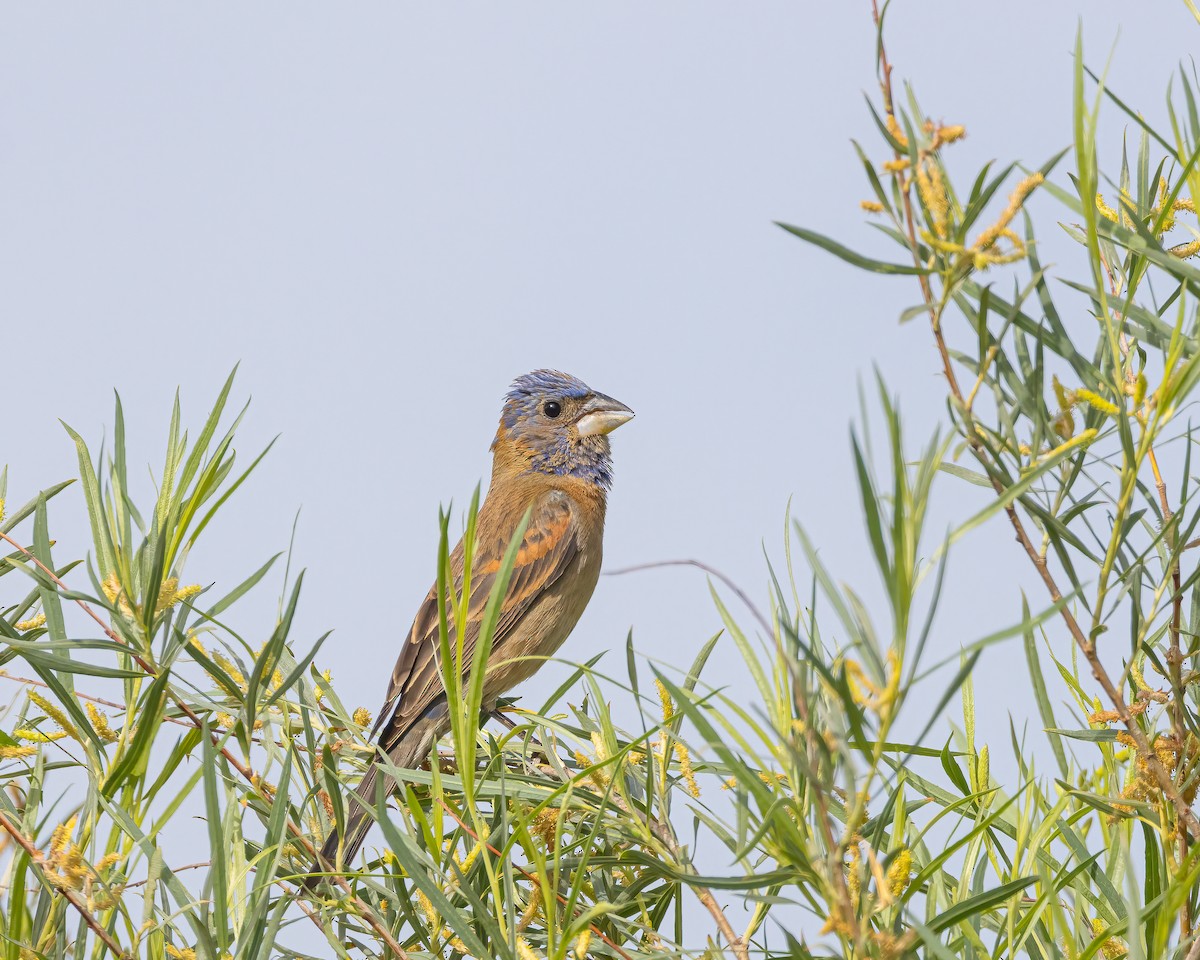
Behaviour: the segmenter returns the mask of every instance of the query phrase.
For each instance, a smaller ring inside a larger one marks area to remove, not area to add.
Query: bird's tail
[[[377,761],[369,767],[347,803],[344,837],[334,828],[326,839],[304,882],[305,889],[313,891],[327,874],[338,872],[352,864],[374,823],[372,812],[376,809],[380,798],[388,796],[396,785],[395,777],[383,773]],[[388,753],[389,761],[397,767],[410,768],[425,759],[435,738],[441,733],[434,724],[422,719],[405,732]]]

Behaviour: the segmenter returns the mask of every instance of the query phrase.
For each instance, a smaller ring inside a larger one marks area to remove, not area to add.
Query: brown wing
[[[555,491],[541,498],[534,506],[529,524],[519,547],[494,634],[492,658],[502,657],[503,643],[536,600],[563,575],[579,552],[579,533],[570,498]],[[413,723],[445,695],[438,667],[439,639],[436,583],[421,605],[395,667],[387,695],[372,734],[386,753]],[[474,562],[463,651],[463,663],[470,663],[487,601],[495,584],[510,539],[498,537],[491,542],[480,542]],[[457,593],[462,587],[462,542],[450,557]],[[450,645],[458,643],[453,615],[448,613]]]

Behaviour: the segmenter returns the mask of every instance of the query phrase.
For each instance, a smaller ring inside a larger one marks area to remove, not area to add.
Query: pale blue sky
[[[848,450],[857,381],[876,365],[902,400],[914,450],[944,414],[939,368],[925,328],[895,319],[917,296],[902,280],[871,279],[782,233],[772,220],[798,222],[883,251],[857,209],[867,191],[849,139],[877,144],[861,97],[874,86],[868,2],[835,3],[524,5],[505,4],[8,5],[0,22],[0,303],[7,411],[0,425],[0,462],[9,462],[12,500],[76,472],[60,417],[99,445],[117,386],[125,401],[135,462],[158,464],[174,387],[196,423],[233,363],[242,362],[237,397],[254,394],[240,449],[248,456],[278,431],[283,439],[192,558],[188,578],[231,586],[287,542],[295,510],[302,506],[295,561],[309,570],[295,640],[337,628],[323,655],[346,702],[376,709],[401,636],[433,576],[438,503],[463,503],[489,468],[488,446],[508,381],[535,366],[561,367],[634,407],[639,417],[614,436],[616,475],[605,550],[610,567],[684,556],[711,562],[765,600],[762,542],[778,558],[787,498],[837,573],[874,595]],[[969,139],[952,149],[964,177],[990,157],[1039,164],[1069,141],[1071,50],[1081,12],[1090,62],[1101,65],[1120,34],[1111,81],[1126,99],[1160,120],[1166,81],[1199,29],[1183,6],[1014,1],[1000,6],[944,1],[894,3],[889,49],[931,117],[968,125]],[[562,655],[574,661],[622,644],[629,628],[640,648],[682,667],[719,624],[702,575],[683,570],[605,579]],[[1019,585],[1031,581],[1008,531],[994,525],[956,551],[934,648],[942,656],[1019,613]],[[82,503],[74,493],[54,505],[60,557],[85,550]],[[1007,740],[1006,711],[1029,716],[1021,694],[979,698],[988,737]],[[979,491],[949,481],[934,530],[974,509]],[[993,677],[1024,690],[1023,659],[997,650],[984,660]],[[275,611],[267,595],[240,621],[265,637]],[[720,649],[713,674],[741,684],[735,651]],[[1052,228],[1042,230],[1045,260],[1072,254]],[[1107,128],[1110,166],[1118,159],[1120,124]],[[538,677],[526,694],[552,689]]]

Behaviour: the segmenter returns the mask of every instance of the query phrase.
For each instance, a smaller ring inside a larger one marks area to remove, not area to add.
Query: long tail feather
[[[340,835],[336,829],[330,833],[304,882],[305,888],[311,891],[317,887],[327,874],[339,872],[352,864],[366,839],[374,822],[373,814],[381,796],[387,797],[396,785],[394,777],[382,775],[378,764],[373,764],[366,772],[349,800],[345,818],[345,836]],[[405,732],[389,753],[389,760],[397,767],[410,768],[425,758],[440,731],[435,722],[423,718]]]

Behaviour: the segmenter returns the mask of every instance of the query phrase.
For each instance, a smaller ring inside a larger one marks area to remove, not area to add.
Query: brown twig
[[[121,958],[126,956],[125,952],[88,908],[86,904],[75,891],[51,884],[59,891],[81,916],[88,926],[116,957]],[[45,875],[44,862],[44,855],[8,818],[5,814],[0,813],[0,825],[19,846],[29,855],[30,859]]]
[[[1090,666],[1094,678],[1100,685],[1135,744],[1139,757],[1153,776],[1193,838],[1200,839],[1200,821],[1177,789],[1171,776],[1155,754],[1145,734],[1130,713],[1124,698],[1099,658],[1094,640],[1085,633],[1067,605],[1045,558],[1035,548],[1013,503],[1008,503],[1005,511],[1018,541],[1032,562],[1052,601],[1058,605],[1065,625]],[[952,365],[950,354],[942,333],[939,312],[927,276],[922,272],[918,277],[930,316],[932,330],[945,377],[956,406],[964,416],[964,435],[970,449],[987,474],[995,491],[1002,495],[1007,489],[994,472],[991,452],[977,434]],[[893,113],[891,70],[880,33],[878,49],[883,96],[888,113]],[[915,265],[921,267],[915,230],[915,220],[909,190],[902,189],[906,229]],[[872,0],[873,17],[878,28],[879,16],[877,0]]]
[[[1185,722],[1183,705],[1182,656],[1180,641],[1182,607],[1181,574],[1178,552],[1173,552],[1171,562],[1172,594],[1172,612],[1169,631],[1169,649],[1166,657],[1172,693],[1171,713],[1173,733],[1179,745],[1181,759],[1185,754],[1188,732]],[[1173,516],[1152,443],[1148,453],[1163,516],[1163,530],[1169,538],[1168,550],[1174,546],[1178,534],[1172,526]],[[1179,863],[1181,868],[1188,858],[1190,838],[1182,820],[1177,818],[1176,827]],[[1181,935],[1186,938],[1192,931],[1192,919],[1190,909],[1190,898],[1184,897],[1180,906]]]

